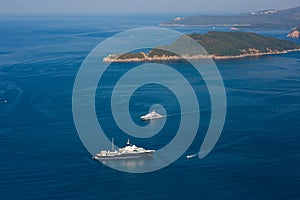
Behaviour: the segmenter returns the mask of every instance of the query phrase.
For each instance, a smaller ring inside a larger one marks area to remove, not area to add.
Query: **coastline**
[[[170,27],[251,27],[251,24],[179,24],[173,23],[175,24],[171,23],[163,23],[159,24],[159,26]]]
[[[275,51],[248,53],[237,55],[228,56],[210,55],[197,55],[191,56],[187,55],[177,56],[158,56],[150,57],[145,54],[144,53],[145,57],[143,58],[137,58],[119,59],[119,55],[110,55],[104,58],[102,61],[106,63],[111,62],[120,62],[118,63],[127,62],[132,62],[161,61],[173,61],[186,60],[193,59],[191,60],[204,59],[224,60],[233,59],[238,59],[248,57],[252,57],[268,55],[273,55],[284,54],[292,52],[296,52],[300,51],[300,49],[290,49],[292,50]]]

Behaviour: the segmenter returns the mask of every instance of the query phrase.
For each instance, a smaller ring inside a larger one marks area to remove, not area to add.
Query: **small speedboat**
[[[189,159],[193,158],[197,156],[197,154],[193,154],[191,155],[187,155],[186,158]]]

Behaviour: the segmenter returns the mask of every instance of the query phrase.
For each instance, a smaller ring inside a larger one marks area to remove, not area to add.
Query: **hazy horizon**
[[[198,0],[188,0],[184,1],[174,0],[166,0],[162,1],[154,0],[150,1],[134,0],[113,0],[109,1],[93,0],[88,0],[84,1],[78,0],[54,0],[50,1],[32,0],[2,0],[0,3],[0,15],[99,15],[134,14],[143,14],[147,15],[152,14],[229,14],[233,14],[249,12],[267,9],[285,9],[300,6],[299,0],[288,0],[284,1],[278,0],[270,0],[264,1],[256,0],[243,2],[238,0],[229,0],[225,1],[221,0],[212,0],[208,1]]]

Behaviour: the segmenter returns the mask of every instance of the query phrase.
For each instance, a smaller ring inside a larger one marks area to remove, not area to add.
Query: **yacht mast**
[[[112,151],[114,151],[114,138],[112,138]]]

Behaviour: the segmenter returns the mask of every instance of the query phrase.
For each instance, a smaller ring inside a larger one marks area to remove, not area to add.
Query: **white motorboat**
[[[161,115],[156,112],[155,111],[154,109],[153,111],[145,115],[140,117],[142,120],[149,120],[156,119],[164,117],[164,116]]]

